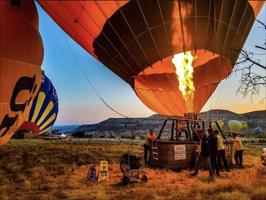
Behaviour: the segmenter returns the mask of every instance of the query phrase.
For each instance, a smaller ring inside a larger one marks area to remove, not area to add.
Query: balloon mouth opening
[[[31,132],[36,134],[40,133],[41,130],[40,129],[38,125],[34,123],[29,121],[25,121],[19,128],[17,131],[24,131]]]
[[[184,116],[185,113],[198,113],[216,88],[219,82],[228,76],[232,70],[232,65],[229,60],[215,53],[205,50],[200,50],[194,51],[188,51],[175,54],[175,56],[169,56],[160,61],[155,62],[152,66],[147,67],[134,77],[134,82],[133,87],[136,93],[143,103],[157,113],[169,116]],[[176,56],[179,57],[177,62],[174,65],[175,60]],[[186,84],[181,86],[181,82]],[[185,67],[181,63],[185,63]]]

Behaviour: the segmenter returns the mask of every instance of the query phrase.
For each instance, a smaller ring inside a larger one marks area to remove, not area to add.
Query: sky
[[[39,28],[43,42],[44,50],[44,56],[42,68],[50,79],[56,89],[59,100],[59,113],[57,118],[56,125],[64,125],[89,124],[96,123],[111,117],[121,117],[105,106],[97,96],[93,90],[89,85],[75,59],[76,58],[87,76],[97,91],[111,106],[121,113],[129,117],[147,117],[155,113],[141,102],[131,87],[119,77],[98,61],[83,49],[65,33],[47,14],[38,4],[37,6],[39,17]],[[260,100],[266,96],[266,88],[262,88],[260,94],[252,98],[249,96],[244,98],[241,94],[237,94],[237,90],[239,86],[240,72],[231,74],[226,80],[222,81],[216,90],[201,111],[213,109],[224,109],[239,113],[249,112],[256,110],[266,110],[266,99],[262,103]],[[259,53],[254,47],[254,45],[263,43],[266,39],[265,32],[257,22],[253,26],[244,46],[247,50],[254,50]],[[266,16],[266,8],[265,4],[257,18],[265,22]],[[260,61],[265,64],[265,54],[259,56]]]

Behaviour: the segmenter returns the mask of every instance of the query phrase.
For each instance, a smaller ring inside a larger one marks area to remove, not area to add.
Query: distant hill
[[[161,127],[162,127],[163,123],[166,118],[162,116],[158,115],[153,115],[147,118],[110,118],[99,123],[95,124],[86,125],[82,125],[77,128],[72,132],[83,132],[87,135],[93,137],[139,137],[143,138],[152,127],[158,133]],[[226,110],[211,110],[209,111],[200,113],[200,118],[207,120],[216,120],[221,119],[226,122],[233,119],[238,120],[244,121],[248,123],[248,129],[244,130],[246,132],[252,133],[254,128],[258,126],[262,128],[266,132],[266,110],[262,111],[256,111],[247,113],[239,114]],[[166,125],[166,131],[169,131],[171,128],[171,122],[169,121]],[[229,129],[228,128],[225,122],[225,129]]]
[[[71,132],[78,128],[80,125],[62,125],[60,126],[54,126],[52,130],[55,131],[65,132],[66,133]]]
[[[209,119],[216,120],[221,119],[225,121],[231,120],[233,119],[247,122],[248,123],[248,127],[247,131],[251,131],[258,126],[262,128],[265,132],[266,128],[266,110],[261,111],[257,111],[240,114],[235,113],[230,111],[224,110],[212,110],[210,111],[201,113],[200,116],[204,119]]]

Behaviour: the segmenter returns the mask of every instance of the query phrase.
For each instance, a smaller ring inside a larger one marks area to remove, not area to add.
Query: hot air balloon
[[[255,134],[260,134],[264,131],[259,127],[256,127],[254,130]]]
[[[212,130],[218,130],[217,124],[215,123],[219,123],[218,124],[221,129],[224,125],[224,121],[222,120],[217,120],[216,122],[212,122],[211,125]]]
[[[228,122],[228,126],[231,132],[237,133],[238,132],[241,130],[242,126],[241,122],[237,120],[229,120]]]
[[[38,16],[34,1],[0,1],[0,63],[0,145],[6,143],[16,130],[25,120],[31,106],[33,100],[39,89],[41,82],[41,71],[40,64],[42,63],[43,55],[43,49],[42,42],[38,28]]]
[[[242,129],[246,129],[248,127],[247,122],[243,121],[241,121]]]
[[[55,123],[58,112],[58,100],[56,91],[52,83],[49,79],[44,73],[42,76],[42,81],[40,89],[33,102],[29,115],[26,120],[19,129],[19,130],[23,130],[30,131],[33,133],[38,134],[48,133],[47,132],[52,129],[53,124]]]
[[[183,116],[187,113],[199,112],[216,88],[218,84],[232,72],[232,68],[246,39],[258,13],[263,5],[264,1],[242,0],[244,1],[188,0],[184,1],[146,0],[116,1],[50,1],[38,0],[40,4],[44,9],[58,24],[65,31],[87,51],[130,85],[144,104],[157,113],[168,116]]]

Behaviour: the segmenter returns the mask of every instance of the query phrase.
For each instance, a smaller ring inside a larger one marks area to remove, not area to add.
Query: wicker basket
[[[150,142],[149,161],[151,165],[151,166],[167,168],[176,170],[190,168],[194,166],[197,155],[196,151],[199,144],[197,142],[189,141],[170,141],[158,140],[156,144],[156,142]],[[231,144],[226,144],[226,150],[225,148],[226,158],[229,166],[232,165],[233,152]],[[153,156],[153,152],[154,150],[157,154],[158,152],[157,156]],[[157,146],[157,151],[156,149]]]
[[[198,143],[191,141],[169,141],[159,140],[156,142],[150,142],[150,152],[149,163],[153,166],[168,168],[177,170],[182,169],[188,168],[193,166],[196,158],[196,154],[195,154],[197,147]],[[153,155],[154,151],[158,153],[157,157]],[[157,151],[156,149],[157,146]]]

